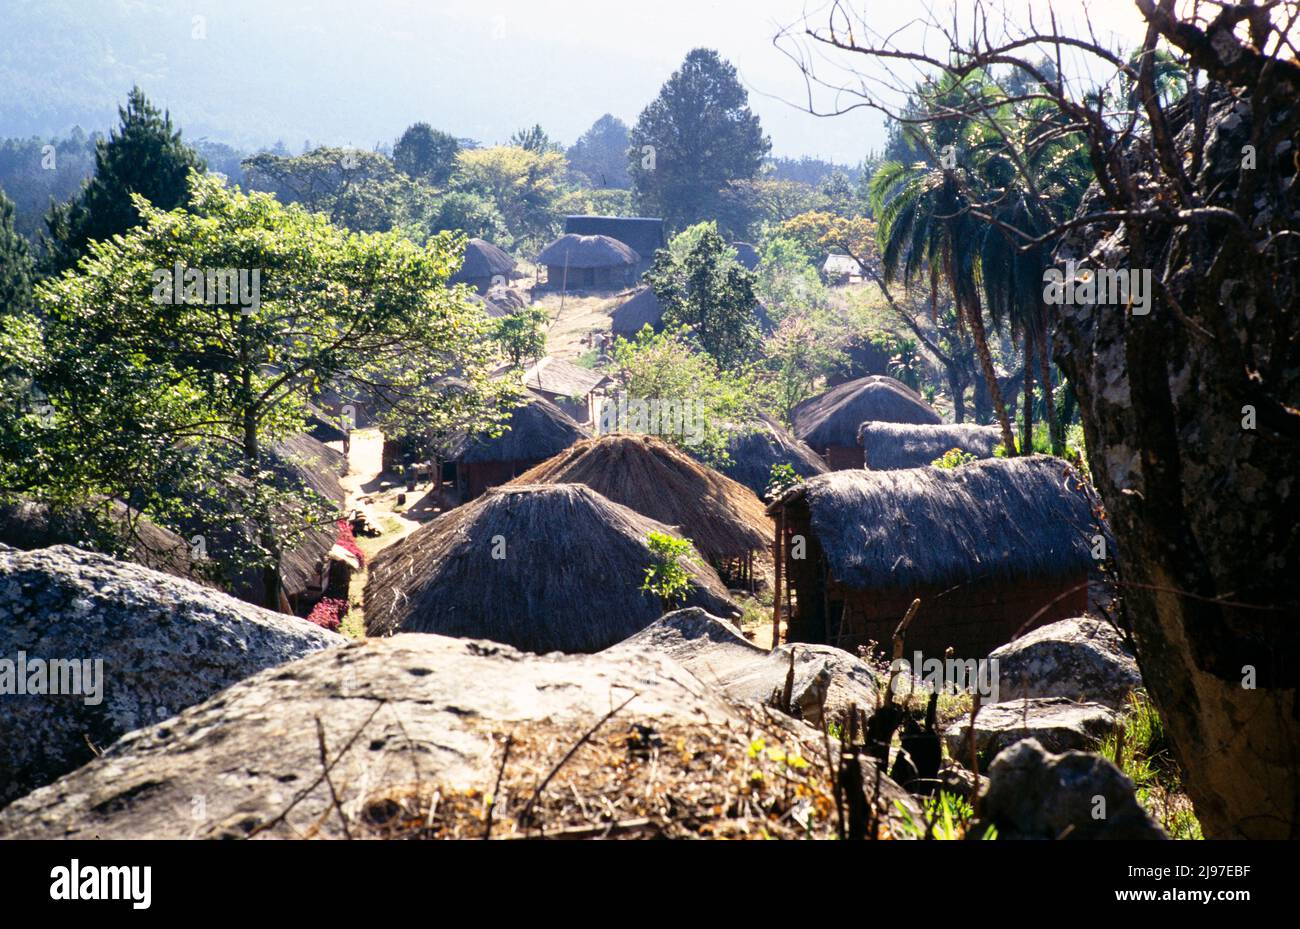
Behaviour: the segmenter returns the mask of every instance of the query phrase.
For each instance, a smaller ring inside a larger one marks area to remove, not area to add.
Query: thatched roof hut
[[[552,402],[576,421],[582,424],[594,423],[600,402],[606,389],[614,382],[611,377],[593,369],[581,367],[559,358],[548,356],[539,360],[525,370],[523,380],[526,388]]]
[[[547,286],[552,289],[612,288],[628,286],[633,282],[641,256],[625,243],[605,235],[580,235],[569,233],[560,237],[545,248],[538,257],[537,263],[547,267]]]
[[[113,555],[140,565],[178,577],[205,582],[202,572],[197,571],[189,543],[179,535],[159,525],[121,501],[114,499],[65,511],[54,511],[46,504],[24,499],[0,506],[0,544],[24,550],[33,550],[64,544]]]
[[[797,406],[792,413],[795,435],[823,457],[831,469],[859,468],[863,466],[862,448],[858,443],[858,430],[863,422],[893,422],[919,424],[940,424],[942,419],[916,392],[891,377],[872,375],[842,384]]]
[[[631,340],[648,324],[656,332],[662,331],[664,310],[652,288],[647,286],[643,288],[632,297],[617,307],[611,314],[611,331],[616,336]]]
[[[953,469],[924,468],[896,471],[841,471],[814,478],[794,488],[768,508],[788,536],[802,535],[807,541],[803,559],[782,558],[777,568],[787,573],[798,603],[790,627],[791,639],[839,644],[886,643],[914,597],[923,602],[909,629],[906,645],[939,655],[949,644],[965,656],[980,657],[1009,638],[1041,610],[1040,624],[1071,616],[1086,608],[1094,536],[1106,532],[1097,515],[1095,494],[1073,469],[1059,458],[1035,457],[979,461]]]
[[[925,467],[952,449],[959,449],[980,459],[992,458],[994,449],[1002,440],[997,426],[930,424],[907,424],[880,422],[864,422],[859,429],[859,444],[863,447],[865,467],[870,470],[883,471]]]
[[[725,427],[729,462],[719,469],[723,474],[747,487],[759,498],[763,498],[770,480],[773,466],[783,464],[789,465],[804,479],[827,473],[828,469],[822,459],[805,444],[797,439],[775,420],[761,413],[758,418],[750,422]]]
[[[502,434],[495,437],[486,436],[466,437],[453,447],[447,459],[455,463],[454,478],[464,500],[476,498],[489,488],[504,484],[536,465],[564,451],[577,442],[591,437],[588,431],[554,404],[539,395],[528,392],[522,405],[514,410]]]
[[[660,438],[641,434],[610,434],[579,443],[522,475],[516,484],[584,484],[614,502],[630,508],[654,520],[677,528],[680,534],[691,539],[699,551],[715,565],[744,561],[769,548],[773,527],[762,503],[748,488],[703,465]]]
[[[639,255],[638,273],[644,271],[652,264],[657,250],[668,247],[662,218],[597,216],[591,215],[574,215],[566,217],[564,232],[584,236],[607,236],[624,244]]]
[[[373,563],[366,589],[367,632],[371,635],[416,632],[489,639],[534,652],[596,652],[613,645],[655,622],[665,612],[659,599],[639,589],[654,558],[645,540],[651,531],[672,533],[672,529],[608,500],[584,485],[516,485],[495,489],[475,501],[443,515],[382,552]],[[693,583],[686,603],[726,617],[737,612],[716,574],[699,560],[689,568]]]
[[[485,293],[495,284],[506,284],[513,277],[516,265],[515,259],[495,245],[479,238],[473,238],[468,241],[462,266],[449,280],[454,284],[464,283],[472,285],[481,293]]]
[[[862,279],[863,271],[858,262],[849,256],[836,254],[829,254],[822,268],[823,277],[831,284],[846,284]]]

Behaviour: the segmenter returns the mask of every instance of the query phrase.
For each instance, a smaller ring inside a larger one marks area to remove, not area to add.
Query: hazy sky
[[[249,146],[282,139],[295,151],[306,140],[363,146],[391,140],[416,119],[489,143],[504,141],[516,128],[536,122],[568,144],[607,111],[631,123],[691,47],[714,47],[737,67],[778,155],[815,155],[853,164],[884,141],[880,116],[865,110],[831,119],[814,117],[791,105],[805,102],[805,84],[795,65],[772,44],[778,30],[826,8],[825,0],[64,0],[64,20],[41,26],[28,0],[0,0],[0,14],[19,9],[18,34],[0,48],[19,72],[23,56],[38,56],[51,79],[91,113],[77,118],[106,125],[132,81],[170,109],[190,136],[204,135]],[[856,0],[850,4],[879,33],[892,32],[924,12],[914,0]],[[1130,0],[1093,1],[1093,22],[1133,45],[1141,39],[1142,23]],[[1042,0],[1011,0],[1005,6],[1018,23],[1048,10]],[[1077,21],[1082,0],[1065,0],[1053,4],[1064,21]],[[80,49],[77,55],[39,54],[56,43]],[[0,87],[0,133],[7,133],[4,118],[5,90]],[[969,0],[956,0],[958,11],[969,11]],[[951,12],[951,0],[936,5]]]

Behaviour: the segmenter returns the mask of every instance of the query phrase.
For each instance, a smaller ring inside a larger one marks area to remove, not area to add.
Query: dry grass
[[[566,295],[562,300],[560,295],[549,293],[537,299],[534,305],[544,310],[551,321],[547,334],[547,354],[574,362],[589,351],[592,345],[591,336],[595,332],[608,333],[611,327],[611,315],[614,309],[631,296],[631,294],[603,294],[587,296]]]

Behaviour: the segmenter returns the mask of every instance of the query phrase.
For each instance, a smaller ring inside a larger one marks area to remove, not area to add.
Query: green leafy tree
[[[761,336],[756,320],[755,276],[736,263],[734,251],[713,228],[688,231],[694,242],[681,255],[682,247],[661,250],[646,278],[664,309],[666,325],[686,327],[697,344],[725,370],[737,370],[757,355]]]
[[[393,163],[397,169],[410,177],[424,181],[436,187],[444,187],[451,178],[456,168],[460,145],[454,136],[432,128],[428,123],[418,122],[407,128],[393,148]]]
[[[511,146],[521,148],[534,154],[539,155],[562,152],[561,147],[550,138],[540,124],[535,124],[530,127],[516,131],[511,137],[508,143]]]
[[[390,232],[406,219],[414,190],[413,182],[398,173],[391,161],[380,153],[333,147],[321,147],[298,156],[287,157],[263,152],[245,161],[244,166],[250,185],[255,189],[274,192],[281,201],[300,204],[310,211],[324,214],[330,223],[360,232]]]
[[[515,146],[502,146],[492,148],[462,151],[459,157],[458,189],[472,192],[491,200],[515,240],[547,238],[558,230],[558,216],[555,210],[555,203],[562,192],[567,163],[563,155],[553,151],[538,153]]]
[[[497,320],[494,338],[512,365],[519,368],[526,359],[538,359],[546,355],[546,326],[550,320],[543,308],[532,306],[507,315]]]
[[[693,561],[694,550],[691,540],[678,538],[656,531],[651,531],[645,540],[652,553],[652,562],[646,570],[641,589],[659,597],[665,611],[672,610],[684,600],[690,589],[690,575],[686,565]]]
[[[630,136],[629,167],[640,212],[663,217],[673,229],[723,214],[723,192],[735,181],[753,179],[771,147],[758,118],[749,110],[747,93],[739,81],[735,68],[710,49],[694,49],[664,85],[658,96],[641,114]]]
[[[621,120],[609,114],[604,114],[588,129],[566,153],[572,170],[585,176],[589,187],[600,189],[629,189],[631,185],[631,176],[628,169],[628,151],[630,143],[629,127]]]
[[[755,270],[755,292],[773,322],[778,323],[791,314],[823,309],[829,305],[829,293],[810,261],[807,253],[796,240],[777,235],[771,237],[764,243],[759,263]]]
[[[87,252],[89,243],[125,233],[140,221],[134,198],[137,194],[164,211],[183,203],[188,195],[191,171],[206,169],[202,159],[181,140],[181,131],[174,129],[169,114],[156,109],[137,86],[130,93],[125,107],[119,108],[120,124],[107,139],[96,143],[95,174],[75,200],[54,206],[47,217],[44,260],[47,270],[57,272],[71,267]]]
[[[15,211],[13,202],[0,189],[0,315],[24,311],[30,307],[32,299],[33,275],[33,263],[26,240],[15,229]]]
[[[208,486],[211,495],[227,499],[241,487],[249,508],[238,518],[255,521],[268,603],[278,603],[278,559],[284,549],[285,501],[277,492],[270,443],[303,428],[305,402],[322,390],[367,391],[379,401],[379,424],[398,437],[414,427],[451,430],[495,424],[508,388],[491,380],[490,321],[445,283],[456,260],[452,235],[439,236],[422,248],[395,234],[354,235],[297,206],[284,206],[269,194],[233,192],[215,178],[195,175],[187,208],[165,212],[136,197],[143,223],[123,237],[94,245],[82,268],[41,284],[36,296],[49,321],[32,373],[54,408],[38,467],[55,495],[118,496],[167,524],[187,515],[196,498],[173,491],[179,481]],[[236,274],[234,290],[217,286],[230,271]]]

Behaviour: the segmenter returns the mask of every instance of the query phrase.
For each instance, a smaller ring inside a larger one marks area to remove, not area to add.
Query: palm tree
[[[969,327],[1006,450],[1013,452],[1015,444],[988,343],[979,284],[979,245],[983,238],[983,223],[971,214],[967,192],[972,180],[967,159],[973,122],[964,116],[929,123],[925,129],[906,129],[920,146],[931,153],[933,161],[905,165],[894,160],[880,164],[869,186],[870,203],[878,221],[877,234],[885,280],[900,279],[908,283],[927,278],[935,291],[940,280],[946,281],[953,294],[959,321]],[[935,108],[959,111],[969,95],[986,93],[987,79],[980,75],[961,79],[946,75],[926,88]]]

